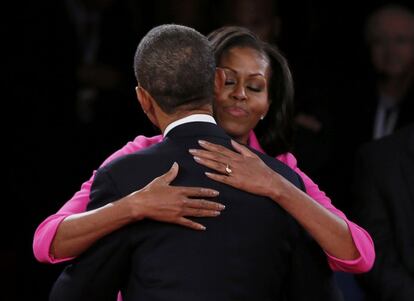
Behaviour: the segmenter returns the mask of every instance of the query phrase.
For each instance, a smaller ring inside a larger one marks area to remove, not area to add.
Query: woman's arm
[[[86,211],[86,207],[89,201],[89,195],[91,186],[94,178],[95,172],[94,170],[92,177],[87,181],[83,183],[80,190],[74,194],[72,198],[65,203],[61,209],[59,209],[57,213],[53,214],[44,220],[37,228],[34,235],[33,246],[34,255],[38,261],[48,263],[56,263],[68,260],[72,258],[55,257],[54,252],[59,246],[52,249],[52,244],[56,239],[60,240],[61,231],[66,232],[64,227],[66,223],[65,219],[70,215],[81,213]],[[163,136],[159,135],[153,137],[137,136],[133,141],[129,142],[119,150],[114,153],[105,160],[101,166],[102,166],[119,157],[150,146],[161,141]],[[76,236],[76,231],[73,235]],[[94,228],[93,231],[98,230]]]
[[[286,164],[300,175],[305,185],[307,194],[314,200],[320,204],[329,211],[342,219],[346,222],[354,243],[360,255],[359,257],[353,260],[344,260],[326,253],[330,267],[335,271],[340,271],[352,273],[360,273],[369,271],[373,266],[375,258],[375,250],[373,241],[370,234],[364,229],[348,219],[344,213],[332,205],[331,200],[326,195],[308,176],[297,167],[297,160],[291,153],[286,153],[276,157]]]
[[[218,196],[218,192],[214,190],[194,187],[175,187],[170,185],[178,173],[178,167],[176,163],[167,173],[155,179],[145,187],[119,200],[94,210],[68,216],[61,224],[52,243],[51,252],[55,258],[62,258],[78,256],[99,239],[108,234],[126,225],[146,218],[164,222],[174,223],[197,230],[205,230],[204,226],[189,220],[184,216],[195,216],[212,217],[217,216],[224,207],[218,203],[207,201],[200,198],[209,198]]]
[[[195,157],[196,161],[221,173],[222,174],[206,174],[212,179],[252,193],[270,197],[280,205],[300,223],[327,253],[332,269],[346,270],[348,262],[353,273],[371,269],[374,257],[372,240],[370,238],[368,243],[371,247],[367,264],[363,268],[353,266],[354,261],[360,261],[361,257],[360,249],[354,241],[352,232],[349,228],[349,223],[343,214],[338,214],[324,207],[324,204],[319,203],[268,167],[259,157],[246,148],[236,143],[232,143],[238,153],[210,143],[199,144],[206,150],[190,150]],[[227,163],[231,166],[232,172],[230,176],[226,175],[225,170]],[[345,265],[345,269],[341,269],[341,263]],[[368,250],[362,249],[365,256]],[[337,257],[338,262],[334,261]]]
[[[174,179],[178,171],[178,165],[164,175],[156,179],[146,187],[127,196],[122,199],[95,210],[85,212],[89,199],[89,195],[95,172],[89,180],[83,184],[80,190],[55,214],[50,216],[39,225],[35,232],[33,244],[34,255],[40,262],[55,263],[68,260],[80,254],[92,245],[98,239],[131,222],[145,218],[150,218],[162,221],[180,224],[198,230],[203,229],[202,225],[193,222],[183,216],[217,216],[223,208],[220,204],[203,200],[202,198],[216,196],[218,192],[209,189],[173,187],[168,184]],[[103,165],[117,157],[139,150],[160,141],[160,136],[150,138],[139,136],[120,150],[108,158]]]

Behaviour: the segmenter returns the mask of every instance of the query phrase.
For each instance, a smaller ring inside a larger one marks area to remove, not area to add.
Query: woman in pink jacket
[[[250,31],[239,27],[223,27],[211,33],[209,37],[215,52],[219,72],[224,72],[226,80],[223,87],[216,87],[215,115],[218,122],[235,140],[267,154],[274,156],[289,166],[301,176],[306,188],[304,193],[280,179],[279,175],[272,173],[245,147],[235,143],[235,148],[238,152],[224,151],[211,144],[202,144],[204,151],[190,151],[198,162],[218,171],[225,162],[229,163],[232,170],[238,170],[225,179],[219,175],[208,175],[214,179],[253,193],[265,195],[275,200],[300,223],[324,250],[329,264],[332,270],[354,273],[366,272],[373,266],[375,255],[372,239],[366,231],[351,221],[339,210],[332,205],[330,200],[307,175],[299,169],[295,158],[289,151],[291,136],[291,114],[293,94],[293,86],[290,72],[286,60],[275,48],[261,41]],[[144,188],[99,209],[85,212],[94,175],[87,181],[83,183],[80,190],[56,213],[50,216],[39,225],[35,233],[33,246],[35,257],[41,262],[54,263],[69,260],[79,255],[100,238],[128,224],[147,218],[179,224],[198,230],[204,230],[203,226],[190,220],[188,216],[217,216],[223,208],[218,203],[203,201],[203,197],[211,197],[215,192],[208,189],[177,187],[169,185],[178,173],[178,168],[174,168],[154,180]],[[148,137],[138,136],[108,158],[102,165],[120,156],[128,154],[150,146],[162,140],[162,136]],[[245,103],[250,109],[251,114],[239,114],[236,103]]]

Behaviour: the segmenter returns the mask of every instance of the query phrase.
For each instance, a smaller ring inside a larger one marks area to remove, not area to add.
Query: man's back
[[[161,173],[167,171],[175,160],[180,165],[180,173],[172,185],[209,187],[220,191],[219,201],[227,207],[219,218],[202,220],[207,229],[202,233],[181,227],[148,220],[135,225],[127,240],[130,246],[132,261],[131,275],[124,300],[227,300],[278,299],[282,297],[284,282],[289,276],[289,270],[292,251],[298,238],[298,227],[289,215],[270,199],[256,196],[210,180],[204,174],[205,169],[195,162],[188,149],[198,147],[197,140],[202,139],[230,147],[229,137],[215,125],[207,123],[190,123],[173,129],[164,142],[144,151],[127,157],[110,166],[105,172],[113,181],[119,192],[118,198],[128,194],[144,186]],[[295,184],[300,185],[297,175],[280,162],[269,160],[271,166]],[[96,181],[92,195],[92,205],[107,197],[96,196],[107,183],[100,185]]]
[[[111,300],[120,288],[123,292],[124,300],[274,300],[306,300],[306,292],[296,291],[300,287],[308,287],[305,279],[308,272],[306,265],[298,266],[308,261],[304,259],[298,261],[297,252],[304,244],[304,237],[301,230],[291,217],[274,202],[269,199],[253,195],[210,180],[204,174],[205,169],[195,162],[187,149],[197,147],[197,140],[202,139],[230,147],[229,137],[216,125],[208,123],[190,123],[174,128],[163,142],[141,152],[119,159],[98,172],[93,186],[89,209],[97,208],[141,188],[170,167],[175,160],[180,166],[180,172],[173,184],[181,186],[202,186],[220,190],[219,200],[227,207],[219,218],[202,220],[208,229],[202,233],[175,225],[145,220],[122,229],[104,238],[83,256],[61,276],[57,283],[59,293],[76,300]],[[299,177],[285,165],[266,156],[260,155],[266,163],[297,186],[302,186]],[[303,269],[299,273],[292,271],[293,267]],[[72,284],[78,281],[82,286]],[[316,277],[320,271],[314,270]]]

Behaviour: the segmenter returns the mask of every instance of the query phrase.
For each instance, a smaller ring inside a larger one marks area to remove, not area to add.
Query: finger
[[[223,183],[237,188],[234,184],[233,179],[233,177],[230,177],[225,175],[212,173],[210,172],[205,172],[206,176],[215,181]]]
[[[227,164],[207,159],[201,158],[197,156],[195,156],[193,157],[196,162],[204,166],[214,170],[221,173],[226,174],[226,170]]]
[[[178,189],[182,195],[186,195],[184,196],[195,198],[193,197],[201,198],[216,197],[219,195],[219,191],[213,189],[197,187],[171,187],[174,189]]]
[[[225,206],[223,204],[216,202],[199,199],[188,199],[184,202],[186,202],[186,206],[189,208],[201,209],[212,210],[221,210],[225,209]]]
[[[169,171],[166,172],[166,173],[159,177],[159,178],[163,180],[168,184],[170,184],[176,177],[178,173],[179,167],[178,163],[176,162],[175,161]]]
[[[194,156],[219,162],[225,164],[231,160],[232,159],[227,156],[225,156],[220,153],[212,151],[199,149],[190,149],[189,152]]]
[[[183,210],[183,216],[200,217],[215,217],[219,215],[220,215],[220,211],[213,210],[199,209],[191,208],[187,208]]]
[[[198,143],[204,148],[211,151],[219,153],[231,158],[232,157],[239,155],[238,153],[231,150],[221,145],[216,144],[203,140],[199,140]]]
[[[206,230],[206,227],[201,224],[195,222],[186,218],[182,217],[181,218],[180,217],[176,223],[183,226],[196,230]]]
[[[247,156],[252,157],[256,155],[246,147],[240,144],[233,140],[231,140],[232,145],[236,151],[237,151],[241,154],[245,156]]]

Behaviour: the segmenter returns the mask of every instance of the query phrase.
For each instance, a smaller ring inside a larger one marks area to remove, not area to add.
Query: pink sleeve
[[[375,259],[375,254],[373,241],[368,232],[354,223],[348,220],[344,213],[333,206],[330,199],[326,195],[309,177],[298,168],[296,158],[291,153],[287,153],[278,156],[277,158],[286,164],[301,176],[305,186],[307,194],[327,209],[344,220],[347,224],[355,244],[360,254],[359,258],[352,260],[343,260],[332,256],[325,252],[327,256],[328,262],[332,270],[354,273],[360,273],[370,271]]]
[[[88,203],[90,190],[96,170],[94,171],[92,177],[87,181],[83,183],[80,190],[74,194],[74,196],[61,207],[58,212],[45,219],[37,228],[34,235],[33,246],[34,256],[39,262],[50,263],[56,263],[73,259],[69,258],[56,259],[51,256],[49,251],[53,240],[59,225],[67,216],[78,213],[84,212]],[[125,146],[107,158],[101,166],[104,165],[118,157],[125,155],[150,146],[161,141],[163,137],[159,135],[150,138],[143,136],[138,136],[132,142],[128,142]]]

